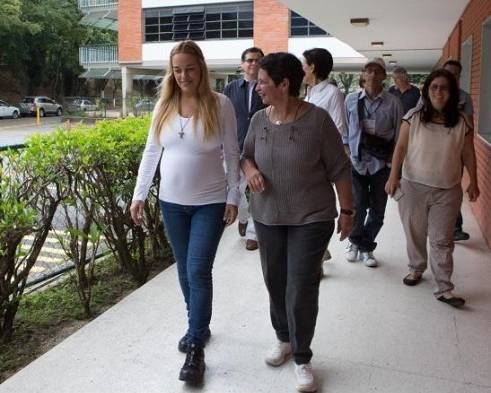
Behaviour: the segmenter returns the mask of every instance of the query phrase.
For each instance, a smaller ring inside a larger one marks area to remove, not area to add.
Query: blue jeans
[[[188,317],[188,329],[187,334],[189,342],[202,346],[207,335],[211,318],[213,289],[212,280],[212,268],[217,248],[225,226],[223,219],[225,203],[212,204],[195,206],[182,205],[160,201],[160,205],[165,227],[177,265],[179,281],[185,300]]]
[[[387,195],[384,188],[390,173],[390,168],[385,167],[374,174],[361,175],[354,169],[352,169],[352,183],[356,214],[354,218],[354,225],[351,233],[349,237],[350,242],[358,246],[360,251],[366,252],[375,250],[377,244],[375,241],[377,235],[383,225],[387,200]]]

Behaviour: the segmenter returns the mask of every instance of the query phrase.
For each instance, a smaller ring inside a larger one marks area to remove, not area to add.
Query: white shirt
[[[342,136],[346,134],[346,117],[343,93],[335,86],[329,83],[327,79],[313,86],[308,86],[305,101],[309,102],[327,111],[331,117]]]
[[[232,103],[226,96],[217,93],[219,101],[219,131],[217,136],[205,141],[203,139],[204,131],[202,123],[198,121],[195,128],[192,118],[184,118],[177,115],[167,123],[158,140],[155,135],[153,118],[140,165],[134,193],[133,200],[145,200],[152,183],[158,162],[162,154],[160,169],[161,177],[159,192],[159,199],[167,202],[185,205],[202,205],[216,203],[225,203],[238,206],[240,196],[238,187],[239,181],[239,152],[237,139],[236,118]],[[157,114],[155,108],[153,117]],[[182,138],[179,134],[183,132]]]

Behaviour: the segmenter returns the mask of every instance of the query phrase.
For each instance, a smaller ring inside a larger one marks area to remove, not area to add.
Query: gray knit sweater
[[[258,112],[253,117],[245,140],[242,158],[252,160],[265,179],[265,190],[261,193],[252,193],[250,206],[252,218],[265,225],[300,225],[317,222],[333,220],[337,215],[335,195],[332,182],[351,179],[351,165],[349,159],[345,153],[339,133],[329,114],[324,110],[309,103],[310,108],[295,121],[287,124],[277,125],[270,122],[265,109]]]

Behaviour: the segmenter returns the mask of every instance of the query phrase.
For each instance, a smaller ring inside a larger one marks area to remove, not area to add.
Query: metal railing
[[[95,64],[118,64],[118,45],[103,45],[101,46],[84,46],[79,48],[79,61],[82,66],[94,65]]]
[[[79,9],[88,9],[92,8],[96,9],[101,8],[110,8],[117,7],[118,5],[118,0],[79,0],[78,5],[79,3]]]

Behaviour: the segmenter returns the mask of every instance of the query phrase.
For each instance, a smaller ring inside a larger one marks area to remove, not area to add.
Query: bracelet
[[[341,214],[350,216],[354,216],[355,211],[351,209],[347,209],[341,208],[340,211]]]

